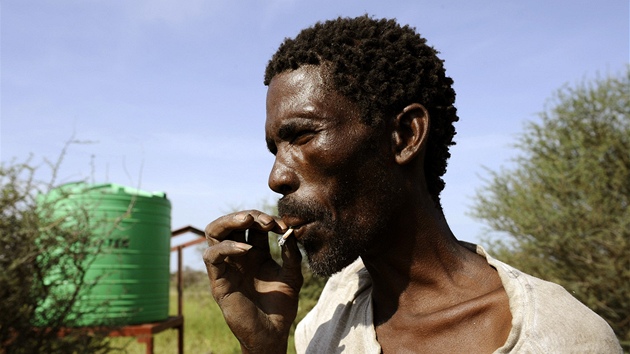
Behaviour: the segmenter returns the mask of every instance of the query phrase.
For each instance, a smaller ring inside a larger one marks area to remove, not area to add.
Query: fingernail
[[[236,248],[245,251],[249,251],[252,247],[253,246],[245,243],[235,243],[234,246]]]
[[[265,215],[261,215],[259,218],[260,222],[264,225],[268,225],[274,221],[274,220],[271,216]]]

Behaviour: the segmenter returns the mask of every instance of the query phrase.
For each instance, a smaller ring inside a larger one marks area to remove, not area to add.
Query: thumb
[[[301,287],[303,282],[302,269],[302,255],[297,243],[296,237],[289,237],[282,248],[282,259],[283,263],[281,272],[282,276],[286,283],[291,285],[298,291]]]

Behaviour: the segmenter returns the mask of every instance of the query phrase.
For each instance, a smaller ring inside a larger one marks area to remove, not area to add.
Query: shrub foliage
[[[40,197],[51,191],[59,164],[49,164],[53,171],[53,176],[48,183],[40,182],[35,179],[37,168],[28,160],[24,162],[1,163],[0,171],[0,277],[0,353],[66,353],[79,352],[84,353],[105,352],[110,349],[104,333],[98,330],[86,331],[71,330],[81,318],[82,314],[75,311],[73,307],[77,300],[90,285],[83,280],[92,256],[98,252],[98,245],[91,241],[93,221],[89,221],[89,213],[81,208],[60,218],[55,211],[56,200],[43,201]]]

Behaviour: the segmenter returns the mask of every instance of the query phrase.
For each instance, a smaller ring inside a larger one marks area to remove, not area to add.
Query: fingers
[[[283,267],[292,268],[297,267],[301,267],[302,254],[301,253],[297,243],[297,239],[294,237],[288,237],[284,245],[281,250],[281,254],[283,262]]]
[[[302,266],[301,259],[302,261],[302,255],[300,251],[295,237],[289,237],[282,248],[282,257],[283,263],[281,272],[283,280],[294,288],[298,293],[303,283]]]
[[[233,241],[225,241],[208,248],[204,251],[203,258],[211,281],[220,278],[224,275],[226,267],[225,261],[228,256],[240,256],[246,254],[252,247],[252,245]]]
[[[218,303],[228,294],[232,292],[237,284],[229,278],[230,265],[228,263],[227,257],[236,257],[244,255],[253,247],[247,244],[228,240],[220,243],[208,248],[204,251],[203,257],[211,287],[212,294]]]
[[[235,212],[221,217],[208,224],[205,230],[206,237],[209,247],[205,252],[203,256],[215,298],[220,298],[234,290],[233,287],[244,280],[243,275],[256,273],[256,264],[270,258],[268,232],[282,233],[287,227],[282,220],[256,210]],[[302,282],[301,269],[301,253],[293,236],[282,249],[283,265],[281,272],[286,283],[299,291]],[[250,253],[252,248],[257,248],[258,252]],[[242,256],[252,253],[246,257]]]
[[[256,210],[250,210],[248,211],[241,211],[223,216],[208,224],[205,230],[206,237],[209,246],[213,246],[224,240],[229,239],[245,242],[245,230],[250,230],[247,242],[255,246],[264,248],[267,243],[267,231],[273,231],[278,233],[287,228],[281,220]]]
[[[210,281],[214,287],[222,282],[228,281],[225,277],[231,267],[241,268],[241,261],[238,256],[246,255],[252,247],[262,250],[262,254],[269,254],[268,231],[280,232],[286,226],[282,221],[271,216],[256,210],[235,212],[221,217],[208,224],[205,230],[206,237],[209,247],[204,253],[204,260]],[[248,236],[246,241],[246,232]]]

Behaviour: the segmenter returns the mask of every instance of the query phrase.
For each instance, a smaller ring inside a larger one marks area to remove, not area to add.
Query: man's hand
[[[259,211],[251,210],[238,212],[221,217],[209,224],[205,231],[209,247],[204,253],[204,261],[206,265],[213,297],[217,301],[230,328],[239,341],[243,352],[250,353],[273,353],[286,352],[289,331],[297,313],[299,291],[303,282],[301,270],[301,255],[294,237],[289,238],[282,248],[283,266],[278,265],[271,257],[269,249],[268,231],[280,233],[286,230],[286,225],[280,220]]]

